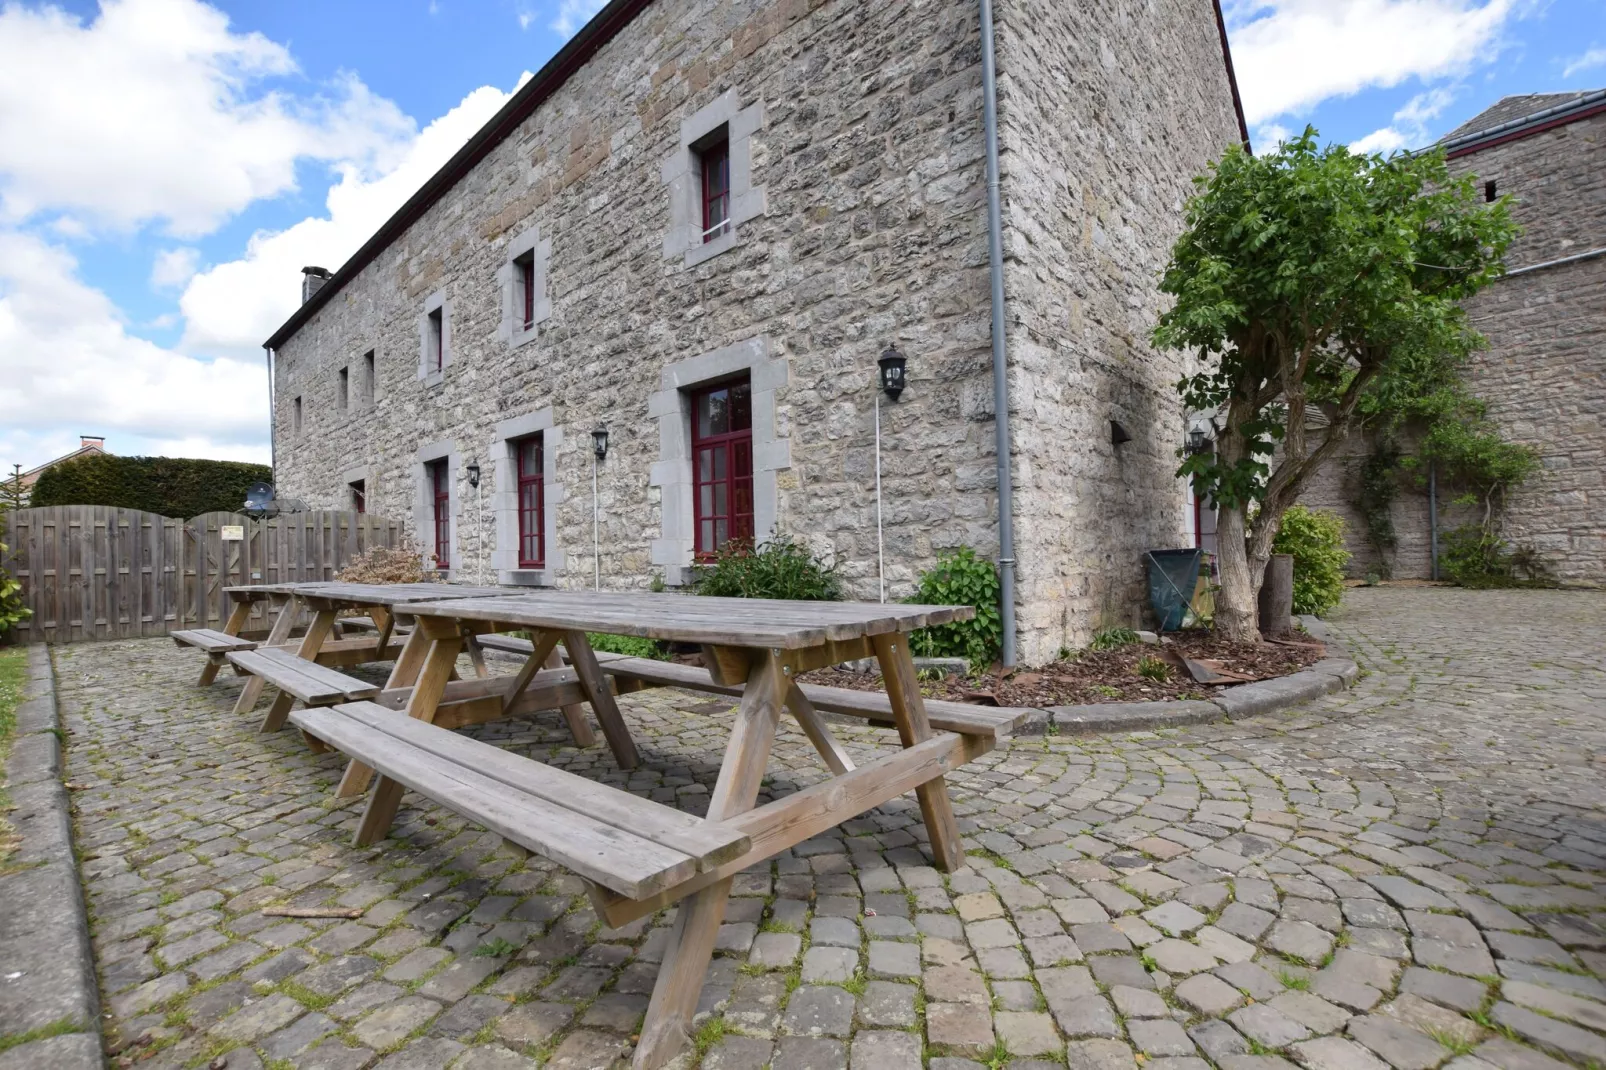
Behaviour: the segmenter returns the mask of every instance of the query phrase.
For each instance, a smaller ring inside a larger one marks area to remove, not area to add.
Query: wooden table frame
[[[692,1019],[736,874],[910,790],[915,790],[937,868],[949,872],[963,865],[963,850],[944,775],[993,748],[991,736],[932,732],[904,630],[968,617],[969,607],[878,607],[894,625],[843,640],[796,634],[794,646],[742,646],[738,621],[726,636],[711,626],[687,629],[686,639],[713,635],[721,640],[704,644],[704,661],[717,683],[742,686],[740,701],[705,820],[730,825],[750,837],[751,847],[735,859],[650,898],[633,900],[589,882],[586,888],[599,915],[616,928],[677,902],[681,905],[654,988],[633,1062],[636,1070],[656,1070],[689,1044]],[[638,754],[584,633],[619,625],[607,617],[559,612],[566,599],[536,596],[528,614],[517,613],[516,600],[412,605],[417,625],[387,685],[410,716],[435,723],[447,694],[449,674],[469,634],[527,628],[534,635],[532,655],[500,696],[510,703],[540,677],[560,638],[574,664],[572,681],[589,701],[622,768],[635,768]],[[903,749],[856,768],[794,681],[805,671],[868,656],[879,660]],[[794,715],[834,776],[819,784],[760,807],[755,807],[783,709]],[[401,800],[402,786],[380,775],[360,821],[355,843],[370,844],[388,829]],[[367,787],[372,771],[352,760],[338,793],[354,796]],[[655,638],[677,638],[674,626],[632,628]]]

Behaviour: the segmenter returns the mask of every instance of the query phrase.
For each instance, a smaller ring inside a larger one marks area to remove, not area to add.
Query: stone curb
[[[70,805],[62,779],[61,727],[48,648],[41,644],[28,647],[28,696],[17,709],[17,735],[6,763],[7,788],[15,809],[7,816],[22,838],[14,862],[28,867],[0,878],[0,1038],[11,1037],[68,1021],[83,1031],[24,1043],[0,1053],[0,1070],[98,1070],[102,1065],[99,995],[84,900],[72,847]]]
[[[1299,617],[1308,634],[1327,645],[1329,656],[1296,674],[1228,688],[1207,700],[1175,700],[1147,703],[1110,703],[1032,709],[1016,735],[1041,735],[1050,732],[1079,735],[1185,726],[1258,715],[1283,709],[1348,687],[1359,677],[1359,668],[1325,622],[1309,615]]]

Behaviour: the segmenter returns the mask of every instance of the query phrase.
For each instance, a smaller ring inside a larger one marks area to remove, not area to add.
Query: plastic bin
[[[1146,551],[1144,556],[1147,568],[1150,602],[1156,616],[1158,631],[1176,631],[1182,628],[1197,587],[1202,551],[1197,548]]]

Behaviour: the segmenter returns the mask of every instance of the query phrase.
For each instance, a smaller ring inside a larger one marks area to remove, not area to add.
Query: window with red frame
[[[543,440],[540,434],[514,442],[513,446],[516,454],[519,538],[518,564],[521,569],[539,569],[544,567],[544,511]]]
[[[727,137],[710,144],[700,152],[702,179],[703,224],[703,239],[705,243],[728,232],[730,211],[730,165],[729,142]]]
[[[698,559],[710,558],[731,539],[751,539],[754,535],[751,398],[750,382],[745,379],[699,391],[693,395],[693,436],[695,548]]]
[[[429,484],[432,496],[433,538],[433,551],[438,569],[445,570],[449,568],[450,527],[450,482],[448,461],[440,460],[428,464]]]

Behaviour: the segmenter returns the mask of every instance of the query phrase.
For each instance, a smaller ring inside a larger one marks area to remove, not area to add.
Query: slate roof
[[[1487,109],[1445,135],[1444,140],[1451,140],[1495,127],[1510,121],[1520,119],[1546,109],[1574,101],[1588,94],[1592,90],[1580,90],[1575,92],[1516,95],[1504,97]]]

